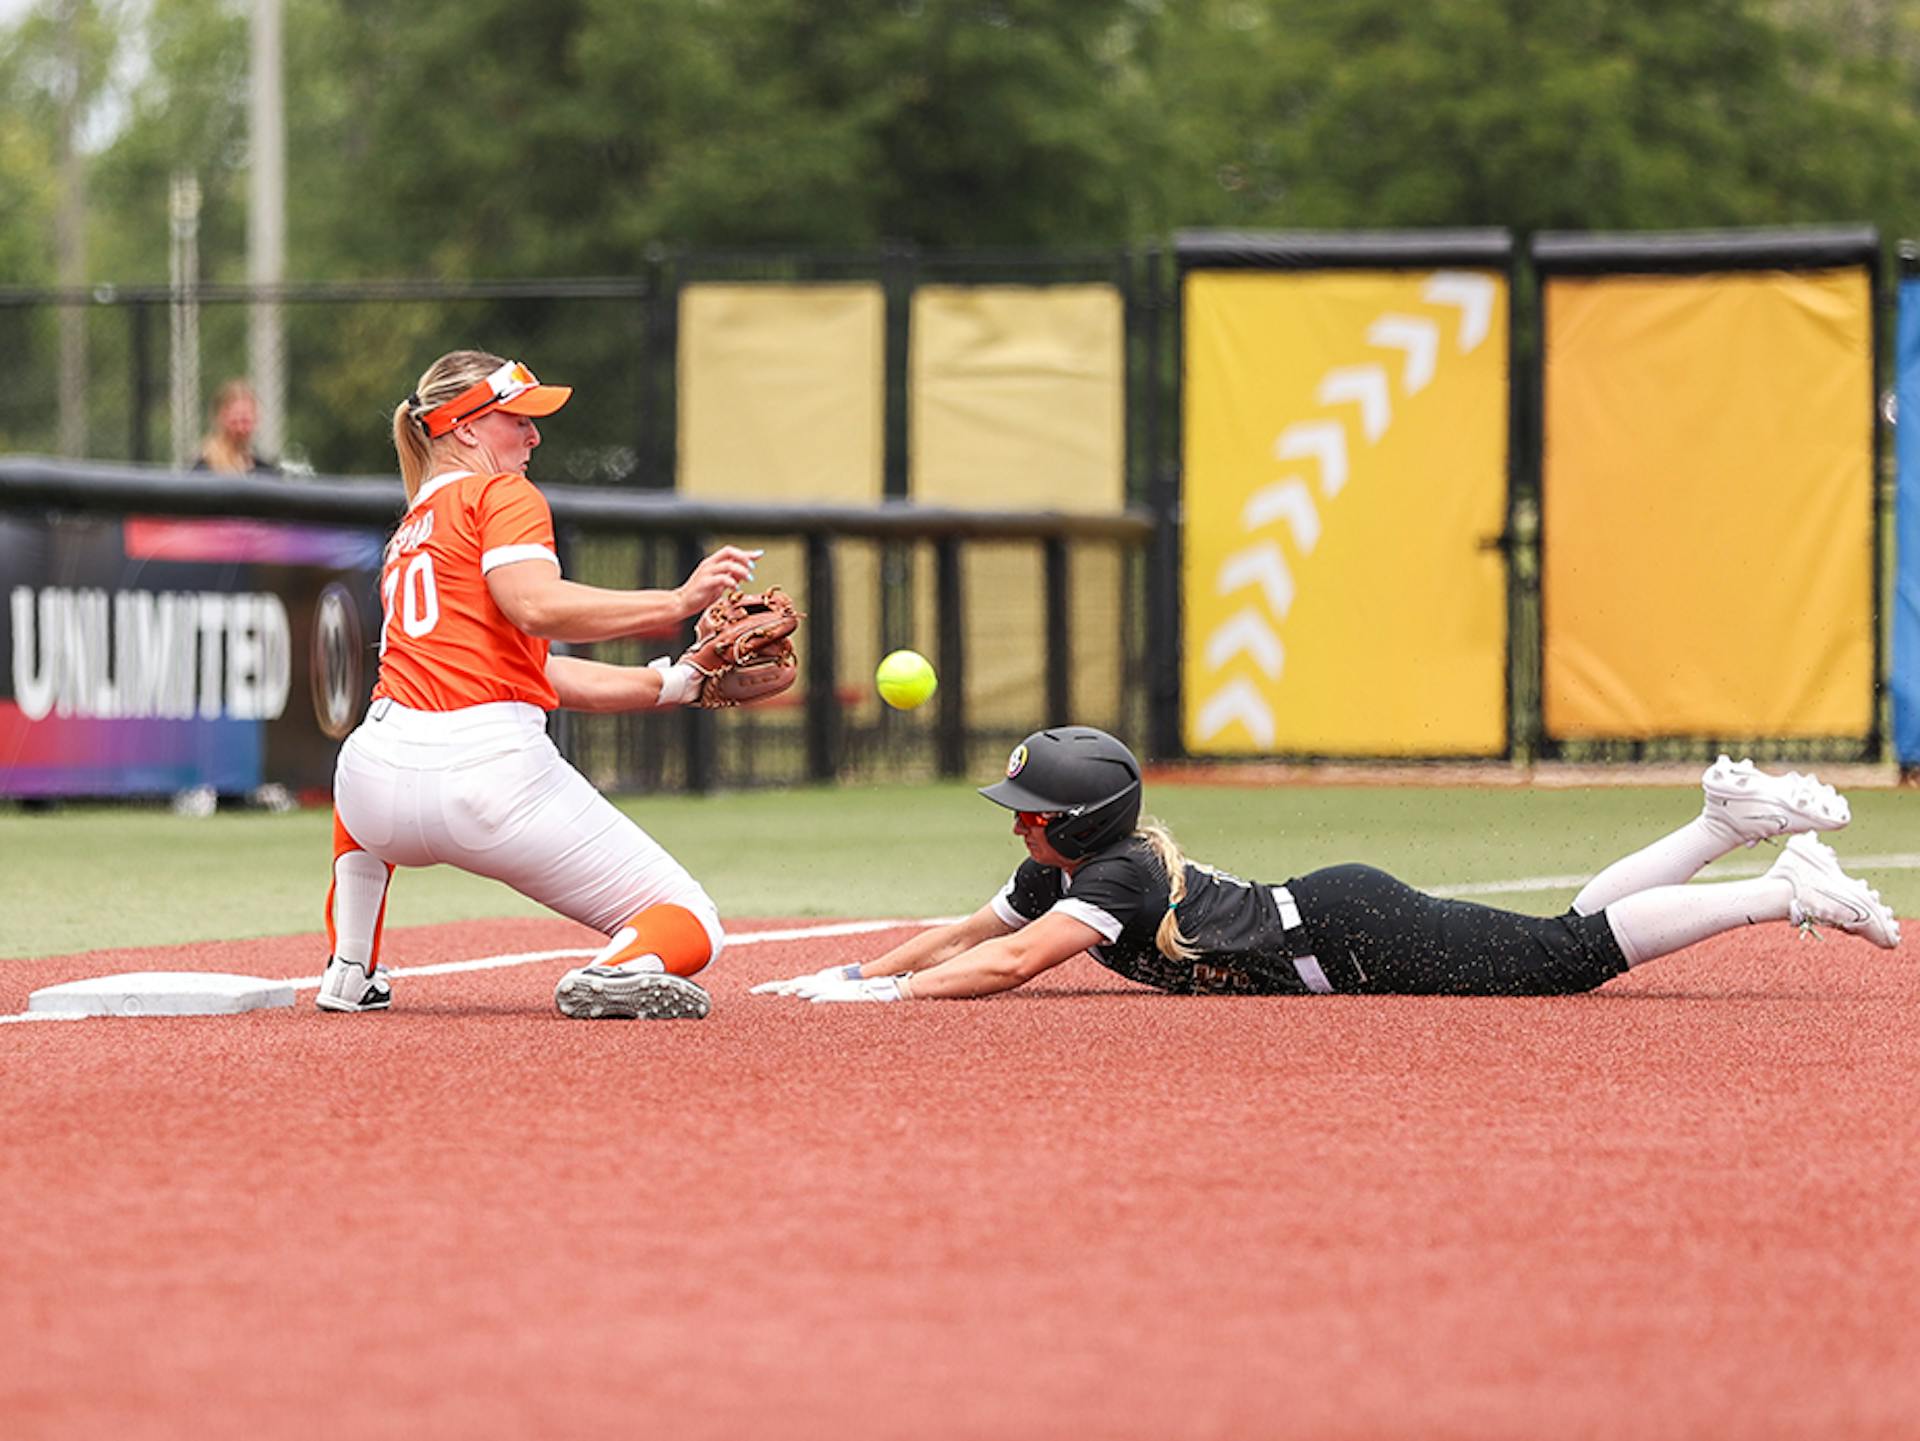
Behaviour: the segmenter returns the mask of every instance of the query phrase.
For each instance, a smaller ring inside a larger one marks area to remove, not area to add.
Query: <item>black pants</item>
[[[1583,917],[1569,911],[1557,917],[1537,917],[1425,894],[1371,866],[1345,864],[1315,871],[1287,883],[1301,913],[1302,950],[1313,953],[1337,994],[1556,995],[1589,991],[1627,970],[1626,961],[1603,914]]]

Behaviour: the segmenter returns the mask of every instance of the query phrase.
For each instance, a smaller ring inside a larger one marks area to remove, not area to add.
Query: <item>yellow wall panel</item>
[[[678,372],[679,488],[686,495],[780,502],[876,503],[883,494],[885,298],[878,284],[694,284],[680,295]],[[839,570],[838,689],[860,718],[869,720],[880,708],[870,678],[879,657],[877,556],[873,546],[842,544],[836,548]],[[715,538],[767,550],[757,569],[756,584],[779,584],[806,603],[804,548],[799,541],[730,536]],[[804,623],[796,641],[804,657],[810,630]],[[777,704],[756,714],[777,714]]]
[[[1183,730],[1193,754],[1486,755],[1506,749],[1506,609],[1504,564],[1484,543],[1504,529],[1508,418],[1508,290],[1503,274],[1453,271],[1195,272],[1184,281]]]
[[[678,401],[678,488],[687,495],[765,500],[876,501],[883,491],[884,297],[878,284],[695,284],[682,289],[679,308]]]
[[[920,503],[981,508],[1114,511],[1125,505],[1124,314],[1119,292],[1107,285],[925,287],[915,290],[911,315],[909,427],[912,497]],[[1043,579],[1038,546],[975,546],[965,567],[968,715],[981,724],[1026,725],[1044,693]],[[1080,545],[1073,549],[1072,684],[1076,716],[1044,717],[1046,724],[1076,721],[1117,710],[1113,679],[1121,674],[1118,563],[1103,547]]]
[[[1870,728],[1873,673],[1871,600],[1873,423],[1871,296],[1863,270],[1552,278],[1545,287],[1543,530],[1544,715],[1548,735],[1560,739],[1858,735]]]
[[[909,429],[912,495],[921,502],[986,507],[1109,511],[1124,504],[1124,313],[1119,293],[1109,285],[926,287],[916,290],[912,304]]]

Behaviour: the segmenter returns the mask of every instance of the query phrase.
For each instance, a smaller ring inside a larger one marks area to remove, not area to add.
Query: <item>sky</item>
[[[78,144],[83,152],[97,152],[109,144],[124,122],[127,111],[126,98],[146,72],[147,56],[143,47],[135,43],[127,43],[127,36],[123,33],[111,77],[82,123]],[[32,10],[53,10],[58,0],[0,0],[0,36],[8,32]],[[139,25],[145,19],[145,6],[118,6],[119,17],[131,25]]]

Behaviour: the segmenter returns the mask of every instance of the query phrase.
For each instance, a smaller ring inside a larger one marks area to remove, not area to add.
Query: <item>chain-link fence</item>
[[[641,463],[659,419],[648,371],[652,302],[650,282],[644,279],[501,286],[402,284],[288,288],[280,293],[287,376],[286,452],[277,458],[290,470],[335,474],[378,474],[393,471],[390,419],[410,380],[457,337],[486,348],[539,357],[543,371],[593,378],[593,402],[570,416],[566,437],[542,456],[549,479],[565,482],[659,484]],[[201,287],[188,293],[104,288],[89,295],[0,293],[0,346],[18,358],[22,383],[0,399],[0,451],[59,454],[62,407],[83,406],[80,428],[86,458],[160,463],[198,454],[209,402],[224,381],[249,375],[248,312],[255,293],[239,287]],[[194,432],[182,436],[174,413],[173,332],[184,310],[191,310],[200,395],[185,411]],[[56,362],[62,316],[84,317],[88,375],[79,399],[60,395]]]
[[[1170,384],[1158,336],[1170,301],[1158,285],[1158,252],[940,254],[899,249],[843,254],[660,251],[623,277],[505,282],[403,281],[288,285],[266,290],[231,285],[101,286],[83,292],[0,288],[0,348],[15,360],[16,383],[0,399],[0,452],[163,463],[198,453],[211,399],[225,381],[250,375],[249,312],[256,303],[280,307],[287,412],[280,420],[287,469],[337,475],[384,474],[393,469],[389,420],[409,381],[447,349],[468,345],[529,360],[538,371],[588,388],[542,451],[543,481],[664,488],[674,485],[676,444],[677,296],[688,285],[713,282],[868,281],[886,293],[886,495],[908,495],[906,330],[912,293],[926,284],[1113,285],[1126,316],[1126,493],[1142,500],[1158,437],[1149,392]],[[78,386],[60,384],[64,333],[72,334],[77,316],[85,378]],[[176,419],[174,399],[184,370],[193,403]]]

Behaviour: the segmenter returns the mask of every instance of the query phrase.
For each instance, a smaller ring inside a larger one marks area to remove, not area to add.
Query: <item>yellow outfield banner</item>
[[[1507,614],[1504,557],[1492,544],[1503,530],[1507,503],[1509,289],[1501,271],[1191,271],[1184,279],[1182,658],[1183,742],[1193,755],[1459,756],[1503,754],[1507,747]]]
[[[765,500],[873,502],[882,496],[885,377],[885,297],[880,285],[863,282],[839,284],[701,283],[686,285],[680,293],[677,373],[679,490],[687,495]]]
[[[1549,278],[1546,284],[1542,494],[1543,696],[1546,732],[1553,739],[1601,739],[1859,736],[1871,731],[1873,698],[1872,529],[1874,397],[1871,289],[1864,267],[1841,270]]]
[[[916,501],[967,506],[1116,512],[1125,502],[1125,317],[1122,296],[1112,284],[1041,286],[920,286],[912,296],[909,407],[911,490]]]
[[[921,285],[912,296],[908,403],[911,495],[917,503],[958,507],[1113,512],[1125,503],[1125,319],[1123,298],[1113,285]],[[971,640],[966,675],[966,713],[976,723],[1019,725],[1034,714],[1035,697],[1044,694],[1045,678],[1034,600],[1044,585],[1040,547],[1027,544],[968,546],[964,564],[964,627]],[[1121,556],[1111,547],[1073,547],[1071,686],[1075,717],[1093,724],[1117,724],[1122,703]]]
[[[878,503],[884,492],[885,295],[874,283],[706,283],[687,284],[680,292],[678,339],[678,488],[683,495],[707,499],[862,505]],[[879,657],[879,564],[874,546],[843,543],[839,548],[837,651],[841,700],[861,724],[877,718],[882,706],[869,680]],[[779,584],[798,597],[805,593],[805,547],[801,539],[734,535],[719,538],[766,550],[756,572],[758,584]],[[804,655],[810,631],[803,626],[798,643]]]

